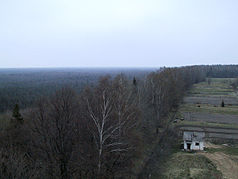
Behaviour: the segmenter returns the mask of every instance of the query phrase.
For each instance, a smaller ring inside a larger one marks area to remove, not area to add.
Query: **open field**
[[[184,126],[191,126],[200,127],[198,126],[203,127],[209,127],[220,128],[233,129],[237,129],[238,131],[238,125],[234,124],[214,123],[205,122],[197,121],[182,121],[177,124],[176,125],[177,127]]]
[[[237,115],[219,114],[213,113],[215,114],[210,113],[194,112],[190,112],[188,113],[184,113],[184,119],[187,121],[193,121],[208,122],[212,123],[229,124],[238,124],[238,117]]]
[[[210,179],[214,178],[219,179],[237,179],[238,173],[238,146],[215,145],[208,142],[204,145],[207,147],[205,151],[189,153],[185,152],[177,151],[170,157],[162,168],[163,168],[160,178],[175,179],[173,178],[180,179],[185,179],[189,178],[198,179],[208,178]]]
[[[236,96],[217,96],[211,95],[213,96],[189,96],[184,98],[184,103],[191,104],[209,104],[215,106],[213,107],[217,107],[221,105],[222,100],[224,101],[225,105],[238,105],[238,100]]]
[[[231,84],[234,79],[232,78],[227,79],[219,78],[210,78],[210,85],[207,81],[201,83],[195,84],[193,88],[189,91],[188,96],[184,98],[184,104],[180,108],[179,112],[182,117],[187,121],[193,122],[194,121],[197,126],[197,122],[203,122],[203,127],[205,123],[212,123],[236,125],[238,124],[238,98],[236,93],[232,90]],[[223,100],[225,104],[225,107],[220,107]]]
[[[203,131],[211,133],[215,133],[230,134],[234,134],[238,135],[238,130],[233,128],[228,128],[212,127],[208,127],[192,126],[184,126],[180,128],[181,130],[196,131],[201,132]]]
[[[235,95],[235,93],[233,90],[230,85],[235,79],[233,78],[210,78],[210,83],[209,85],[208,78],[206,82],[202,82],[194,85],[194,88],[189,91],[188,96],[199,96],[197,97],[205,96],[203,97],[211,96],[215,97],[220,96],[231,97]]]
[[[222,100],[224,101],[227,106],[232,105],[238,105],[238,102],[237,93],[232,89],[231,84],[235,79],[233,78],[211,78],[210,80],[210,84],[207,82],[202,82],[194,85],[194,86],[188,93],[187,97],[184,98],[184,103],[187,104],[194,104],[198,105],[202,104],[206,104],[210,105],[214,107],[219,107],[221,104]]]
[[[228,142],[235,143],[235,145],[223,145],[205,144],[206,150],[202,152],[189,154],[181,152],[176,152],[168,162],[168,166],[164,173],[165,178],[204,178],[209,173],[209,178],[222,178],[237,179],[238,173],[238,148],[236,141],[238,141],[238,97],[236,92],[232,88],[230,84],[234,79],[211,78],[210,83],[206,82],[198,83],[189,91],[188,96],[184,98],[184,102],[181,106],[177,115],[178,121],[174,125],[180,129],[180,134],[182,134],[184,130],[189,131],[201,131],[205,132],[205,141]],[[195,171],[193,168],[195,162],[199,165]],[[225,104],[225,107],[220,106],[223,100]],[[203,169],[204,164],[208,170]],[[218,175],[217,176],[213,175],[213,172]],[[185,120],[178,120],[183,118]]]
[[[216,145],[212,144],[210,147],[208,143],[208,145],[206,150],[208,153],[212,153],[212,154],[217,152],[221,152],[227,155],[232,155],[234,160],[237,160],[238,161],[238,147],[237,143],[236,145],[229,146],[228,144],[228,146],[224,145]]]
[[[230,129],[238,130],[238,98],[236,93],[232,90],[231,84],[234,79],[232,78],[225,79],[221,78],[210,78],[210,84],[208,81],[199,83],[194,85],[193,87],[188,93],[187,97],[184,98],[184,103],[180,107],[178,114],[179,118],[184,118],[184,121],[179,121],[177,125],[182,126],[187,126],[185,127],[191,126],[202,127],[202,128],[206,127],[207,132],[216,132],[214,130],[210,130],[209,127],[215,128],[228,128],[223,132],[228,134]],[[221,107],[222,100],[224,101],[226,107]],[[220,129],[216,130],[220,132]]]
[[[198,179],[208,179],[206,178],[213,179],[221,179],[222,177],[222,173],[217,170],[216,165],[215,165],[206,157],[201,154],[188,153],[182,152],[178,152],[174,154],[168,159],[168,160],[165,165],[165,169],[164,170],[161,178],[168,179],[191,179],[189,178]]]
[[[204,131],[206,135],[206,140],[238,140],[238,108],[237,101],[238,103],[238,98],[235,94],[231,88],[230,83],[235,79],[218,79],[212,78],[210,86],[207,82],[197,83],[189,92],[189,96],[184,98],[184,103],[180,107],[177,117],[185,119],[182,121],[178,120],[178,123],[174,124],[178,127],[183,131],[185,130],[194,131]],[[227,93],[221,98],[213,94],[222,91]],[[225,103],[225,108],[220,106],[223,99]],[[200,92],[200,96],[196,95],[199,90]]]
[[[225,105],[225,107],[211,105],[212,104],[190,104],[186,103],[188,104],[183,104],[180,110],[182,113],[193,112],[204,113],[208,113],[215,114],[213,113],[220,114],[237,115],[238,115],[238,106],[234,105]]]
[[[192,131],[204,131],[206,140],[217,141],[238,141],[238,100],[237,93],[233,91],[230,84],[234,79],[211,78],[210,81],[210,85],[207,81],[201,83],[195,84],[184,99],[184,103],[180,107],[177,117],[179,119],[183,117],[184,121],[178,120],[175,125],[180,129],[181,133],[185,130]],[[165,178],[186,178],[188,175],[191,178],[204,178],[208,172],[210,175],[208,178],[216,177],[214,178],[223,178],[236,179],[238,175],[238,145],[232,146],[216,145],[209,143],[206,145],[206,151],[193,154],[188,154],[180,152],[179,153],[175,153],[168,163],[170,166],[165,172]],[[200,165],[197,170],[193,170],[194,162],[199,163]],[[225,104],[225,107],[220,107],[223,100]],[[212,170],[204,170],[203,165],[207,165],[206,168]],[[213,170],[217,175],[218,176],[213,175]],[[177,165],[172,170],[173,165]]]

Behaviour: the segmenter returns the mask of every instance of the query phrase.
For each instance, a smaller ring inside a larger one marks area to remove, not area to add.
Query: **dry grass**
[[[227,155],[222,152],[217,152],[213,154],[209,153],[203,153],[204,156],[208,158],[215,164],[216,164],[218,170],[222,172],[223,177],[229,179],[237,179],[238,173],[238,163],[234,161],[231,157],[232,156]]]
[[[197,179],[208,179],[206,178],[213,179],[217,179],[222,178],[222,173],[217,170],[215,165],[206,157],[200,154],[196,154],[192,153],[191,154],[183,152],[179,152],[172,155],[165,165],[166,167],[163,173],[161,178],[166,179],[188,179],[192,178]]]
[[[189,94],[190,96],[184,98],[184,104],[180,106],[179,114],[185,118],[185,121],[198,121],[197,123],[202,122],[203,126],[208,123],[218,123],[222,125],[225,124],[230,124],[228,125],[234,124],[238,125],[238,97],[234,95],[233,90],[230,85],[234,79],[212,78],[210,86],[207,82],[198,83],[194,85],[194,87],[190,90]],[[223,99],[225,103],[225,108],[220,106]],[[217,96],[218,93],[226,93],[222,96]],[[203,95],[198,96],[198,92]]]
[[[229,124],[213,123],[208,122],[196,121],[181,121],[181,122],[174,124],[177,126],[190,126],[205,127],[212,127],[223,128],[234,129],[238,129],[238,125],[234,124]]]
[[[181,106],[180,111],[183,112],[192,112],[209,113],[225,114],[234,115],[238,115],[238,106],[235,106],[227,105],[224,107],[211,105],[212,104],[185,104]]]
[[[232,97],[236,96],[231,86],[231,83],[236,79],[234,78],[211,78],[211,84],[209,84],[206,82],[199,83],[194,85],[194,87],[188,92],[189,96],[200,97]]]
[[[203,155],[208,158],[215,164],[216,164],[218,170],[222,172],[224,178],[235,179],[237,179],[238,173],[238,161],[237,157],[238,153],[238,146],[232,146],[216,145],[211,143],[207,143],[206,147],[208,147],[207,152],[200,153]]]
[[[224,97],[220,96],[215,96],[209,95],[211,96],[204,96],[206,97],[202,96],[198,97],[199,96],[188,96],[184,98],[184,103],[193,104],[209,104],[217,106],[220,106],[222,101],[223,100],[226,106],[233,105],[238,105],[238,98],[233,96],[227,97],[228,96]]]

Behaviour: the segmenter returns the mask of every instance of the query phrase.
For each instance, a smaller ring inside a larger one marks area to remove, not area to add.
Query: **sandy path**
[[[217,152],[213,153],[201,153],[208,158],[215,164],[216,164],[218,170],[220,170],[222,172],[224,179],[237,179],[238,177],[238,163],[233,160],[232,159],[233,156],[227,155],[221,152]]]

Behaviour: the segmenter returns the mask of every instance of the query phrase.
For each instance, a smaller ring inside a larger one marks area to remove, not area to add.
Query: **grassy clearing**
[[[238,129],[238,125],[234,124],[230,124],[216,123],[203,122],[197,121],[181,121],[177,123],[174,125],[179,126],[190,126],[205,127],[212,127],[223,128],[234,129]]]
[[[220,171],[218,171],[216,167],[209,159],[202,155],[198,154],[192,154],[194,153],[189,154],[184,152],[180,152],[173,154],[169,160],[166,163],[163,170],[161,178],[166,179],[191,179],[189,178],[198,179],[207,179],[207,178],[211,179],[215,179],[222,178],[222,175]]]
[[[233,89],[229,88],[226,86],[219,87],[211,86],[208,87],[208,86],[195,85],[195,88],[194,88],[188,93],[193,94],[202,94],[206,95],[204,94],[211,95],[216,94],[216,95],[221,93],[221,94],[225,95],[229,95],[229,93],[233,92]]]
[[[236,78],[206,78],[208,79],[206,80],[211,79],[211,83],[214,84],[212,83],[217,83],[222,84],[220,83],[228,84],[232,83],[235,79],[236,81]]]
[[[180,107],[180,111],[183,112],[192,112],[209,113],[225,114],[232,115],[238,115],[238,106],[233,105],[233,106],[226,105],[225,107],[217,106],[209,104],[184,104]]]
[[[207,148],[206,151],[210,153],[221,152],[222,152],[229,155],[234,155],[238,156],[238,146],[223,146],[219,148]]]
[[[220,96],[225,97],[232,96],[236,96],[233,90],[230,85],[234,79],[235,78],[209,78],[211,79],[211,83],[209,85],[207,81],[206,82],[202,82],[194,85],[194,86],[188,93],[188,95],[193,96]]]
[[[238,115],[238,104],[237,106],[238,98],[237,96],[230,85],[234,79],[235,78],[210,78],[211,82],[209,85],[207,81],[196,84],[194,86],[190,91],[189,93],[189,97],[188,97],[184,99],[185,104],[181,105],[180,110],[179,110],[181,114],[190,112],[193,113],[211,114]],[[221,107],[221,102],[223,99],[225,103],[225,107]],[[204,125],[203,122],[202,125]]]

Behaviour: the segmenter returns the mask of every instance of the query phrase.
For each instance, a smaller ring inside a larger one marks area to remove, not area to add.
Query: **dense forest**
[[[0,132],[0,178],[60,178],[64,179],[75,178],[137,178],[137,173],[134,172],[136,161],[143,153],[144,146],[156,138],[162,137],[172,131],[169,127],[174,113],[183,99],[186,92],[193,84],[203,81],[208,77],[238,77],[238,65],[213,65],[211,66],[192,66],[173,68],[161,68],[157,71],[151,70],[129,70],[104,74],[104,70],[91,73],[85,71],[79,73],[76,69],[55,71],[48,70],[28,71],[13,71],[1,70],[0,75],[0,93],[1,111],[13,110],[12,114],[4,116],[10,121]]]
[[[97,83],[100,76],[107,75],[114,77],[118,74],[122,73],[127,76],[128,79],[135,77],[139,79],[143,79],[147,74],[155,69],[150,68],[146,69],[132,69],[128,68],[126,69],[114,68],[74,68],[58,68],[40,69],[0,69],[0,112],[13,109],[14,105],[17,103],[22,107],[20,108],[25,108],[34,105],[34,101],[35,101],[41,96],[49,96],[53,94],[56,90],[66,86],[73,88],[75,91],[79,92],[86,86],[91,86]]]

